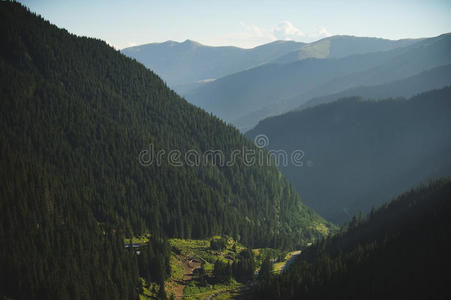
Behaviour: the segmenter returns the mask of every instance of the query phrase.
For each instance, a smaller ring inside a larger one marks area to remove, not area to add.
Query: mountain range
[[[426,91],[440,88],[451,84],[451,65],[446,65],[442,66],[439,66],[404,79],[398,80],[381,85],[367,86],[361,86],[349,89],[333,94],[322,97],[314,98],[301,105],[298,110],[324,103],[332,102],[341,98],[354,96],[358,96],[370,99],[397,98],[398,97],[410,97]],[[299,99],[295,98],[290,101],[297,102],[303,102]]]
[[[379,85],[410,77],[430,69],[451,63],[451,34],[446,34],[436,37],[414,41],[409,45],[390,50],[351,55],[339,58],[307,58],[291,63],[271,63],[233,74],[205,84],[185,94],[186,98],[191,102],[202,107],[243,130],[250,129],[266,116],[278,114],[294,109],[313,98],[340,92],[350,88],[366,85]]]
[[[183,94],[189,90],[224,76],[263,64],[278,58],[281,55],[285,55],[302,47],[304,43],[289,41],[277,41],[250,49],[246,49],[230,46],[216,47],[206,46],[191,40],[187,40],[183,42],[168,41],[163,43],[152,43],[123,49],[121,52],[130,57],[134,58],[159,75],[167,82],[169,86],[179,93]]]
[[[376,38],[364,38],[349,36],[332,36],[309,44],[295,41],[276,41],[249,49],[227,46],[217,47],[207,46],[191,40],[187,40],[183,42],[168,41],[163,43],[153,43],[125,48],[121,52],[139,61],[162,77],[168,84],[172,88],[183,95],[194,89],[214,80],[268,63],[292,63],[307,58],[334,58],[343,57],[354,54],[388,50],[412,44],[419,40],[410,39],[395,41]]]
[[[384,203],[413,186],[433,178],[451,175],[451,137],[448,132],[451,127],[451,86],[441,89],[422,93],[409,99],[402,98],[379,100],[369,100],[356,97],[346,98],[265,119],[246,134],[252,139],[262,134],[266,136],[268,141],[268,149],[290,152],[302,150],[304,163],[302,167],[293,164],[279,165],[282,171],[302,195],[305,203],[316,210],[327,219],[340,224],[346,221],[361,211],[365,212]]]
[[[398,97],[410,97],[422,92],[443,87],[451,84],[451,72],[450,65],[442,65],[409,77],[389,82],[384,84],[372,85],[362,85],[344,90],[337,93],[329,94],[324,96],[311,98],[309,101],[304,101],[311,96],[300,95],[279,101],[271,105],[261,108],[250,114],[235,120],[234,123],[237,127],[242,129],[254,127],[256,120],[262,120],[269,116],[278,115],[290,110],[301,110],[307,107],[311,107],[319,104],[332,102],[344,97],[348,97],[357,96],[370,99],[395,98]]]
[[[98,39],[78,36],[58,27],[14,1],[0,1],[0,213],[0,299],[145,299],[239,297],[263,299],[449,299],[449,287],[451,216],[451,33],[429,38],[396,40],[336,35],[314,42],[276,41],[250,49],[206,46],[193,41],[154,43],[118,50]]]

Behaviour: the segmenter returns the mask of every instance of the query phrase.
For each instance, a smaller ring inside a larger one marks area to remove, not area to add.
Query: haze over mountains
[[[433,89],[440,88],[445,86],[451,84],[450,64],[430,69],[406,78],[389,82],[384,84],[372,85],[361,85],[354,87],[335,93],[313,98],[307,101],[304,99],[309,99],[310,95],[300,95],[290,98],[282,100],[251,113],[234,121],[234,123],[238,128],[245,129],[253,126],[256,120],[262,120],[268,116],[272,116],[280,114],[290,110],[298,110],[324,103],[335,101],[343,97],[358,96],[371,99],[377,99],[397,97],[409,97],[419,93]],[[320,90],[318,94],[322,94]]]
[[[367,99],[382,99],[414,96],[419,93],[451,85],[451,34],[444,34],[436,37],[420,39],[405,39],[396,41],[373,38],[346,36],[334,36],[307,44],[278,42],[247,50],[227,47],[206,47],[198,44],[188,52],[181,46],[192,42],[169,45],[178,49],[176,58],[169,50],[162,56],[173,62],[172,68],[178,67],[180,73],[186,72],[198,75],[210,61],[216,69],[221,59],[223,64],[234,63],[236,59],[227,60],[225,54],[218,60],[219,50],[240,53],[246,52],[251,58],[259,48],[272,49],[271,55],[261,55],[242,66],[242,70],[202,84],[184,92],[188,100],[238,127],[242,132],[261,123],[247,134],[251,139],[260,134],[267,134],[271,142],[270,149],[283,149],[289,151],[300,148],[314,154],[316,160],[330,159],[333,164],[302,171],[291,166],[282,170],[295,185],[309,205],[334,222],[341,223],[360,210],[366,211],[373,205],[378,205],[413,185],[432,177],[433,173],[444,175],[451,174],[448,165],[437,166],[439,159],[430,164],[426,163],[424,172],[405,178],[398,172],[408,173],[409,168],[418,168],[413,161],[395,161],[391,164],[385,165],[391,158],[378,162],[373,170],[362,168],[367,160],[377,160],[373,151],[384,151],[376,147],[370,151],[361,145],[368,145],[366,135],[371,136],[386,126],[382,123],[389,111],[380,112],[380,121],[376,118],[371,125],[367,124],[361,136],[349,137],[354,134],[352,127],[345,128],[339,133],[330,120],[324,119],[328,109],[324,107],[315,119],[310,117],[314,110],[298,114],[291,113],[266,120],[266,117],[334,101],[344,97],[358,96]],[[140,52],[138,60],[146,57],[145,65],[152,67],[152,49],[165,49],[169,46],[164,43],[145,45],[122,50],[128,55],[136,55],[131,50]],[[426,154],[415,154],[418,161],[429,161],[435,156],[443,158],[447,150],[433,143]],[[352,113],[360,104],[351,105],[340,102],[335,108],[356,122],[362,117]],[[409,152],[408,141],[401,150],[394,137],[385,136],[390,140],[379,140],[382,145],[397,145],[389,151],[395,154]],[[387,172],[392,172],[392,180],[382,189],[384,193],[380,194],[372,184],[379,184],[389,177],[380,176],[377,170],[382,165]],[[182,57],[207,52],[211,54],[202,56],[201,62],[187,69]],[[350,159],[350,169],[340,166],[340,154],[361,157],[358,161]],[[423,143],[426,138],[420,130],[415,142]],[[354,177],[363,182],[356,188],[349,180]],[[447,129],[450,124],[436,124],[436,132],[442,132],[444,125]],[[331,144],[341,136],[347,144]],[[166,70],[163,63],[158,64],[159,56],[155,56],[155,65]],[[349,183],[340,183],[339,169],[344,177]],[[393,124],[397,129],[401,124],[396,123],[396,116],[391,116]],[[335,200],[328,191],[334,190],[333,186],[337,187]],[[405,122],[416,122],[412,116],[406,116]],[[426,125],[425,116],[420,115],[418,121]],[[374,116],[365,111],[365,117],[370,119]],[[400,136],[409,136],[407,132],[399,132]],[[305,117],[313,124],[306,125]],[[319,133],[318,128],[328,128]],[[374,107],[389,105],[380,103]],[[339,177],[329,178],[333,173]],[[251,67],[257,60],[259,65]],[[343,147],[348,151],[342,154]],[[325,153],[320,149],[329,149]],[[321,125],[316,120],[323,120]]]
[[[234,47],[208,47],[188,40],[182,43],[170,42],[138,46],[121,50],[124,54],[133,57],[158,73],[177,91],[182,93],[188,100],[238,127],[242,131],[250,129],[265,117],[285,112],[295,108],[315,97],[319,97],[364,85],[379,85],[406,78],[445,64],[451,64],[450,54],[451,50],[449,34],[433,38],[421,39],[407,39],[395,41],[383,39],[347,36],[334,36],[307,44],[283,41],[275,42],[251,49],[242,49]]]
[[[451,175],[451,91],[451,86],[442,89],[423,93],[409,99],[392,99],[372,101],[354,97],[316,106],[266,119],[246,134],[252,139],[258,135],[265,134],[269,141],[268,149],[291,152],[298,149],[304,152],[304,167],[298,167],[291,164],[279,166],[283,172],[302,195],[305,202],[327,219],[340,224],[362,211],[366,213],[373,207],[378,207],[411,187],[434,178]]]
[[[194,41],[187,40],[181,43],[173,41],[169,41],[162,43],[154,43],[131,47],[120,51],[126,55],[136,59],[147,67],[161,76],[173,89],[182,94],[189,90],[215,79],[253,67],[266,63],[298,49],[304,45],[304,43],[289,41],[277,41],[250,49],[244,49],[230,46],[226,47],[216,47],[206,46]]]
[[[298,109],[302,109],[320,104],[334,101],[338,99],[357,95],[369,99],[377,99],[403,97],[410,97],[422,92],[443,87],[451,84],[451,65],[444,65],[420,73],[407,78],[380,85],[368,86],[361,86],[345,90],[338,93],[312,99],[301,105]],[[302,102],[302,100],[296,97],[288,100],[296,103]]]
[[[253,127],[265,115],[256,117],[254,113],[269,105],[273,107],[267,114],[276,114],[290,110],[313,98],[342,91],[346,89],[363,85],[371,85],[382,84],[408,77],[435,67],[451,63],[451,35],[443,35],[439,37],[421,40],[409,46],[397,48],[392,50],[347,56],[342,58],[326,58],[322,59],[310,58],[287,64],[268,64],[228,76],[206,84],[186,94],[187,99],[193,103],[202,107],[244,130]],[[283,101],[295,97],[299,101]]]
[[[365,53],[391,50],[393,49],[410,45],[420,40],[421,39],[412,39],[392,40],[377,38],[339,35],[322,39],[305,45],[298,50],[282,55],[273,62],[280,63],[289,63],[308,58],[338,58],[356,54],[361,54]]]
[[[191,40],[187,40],[181,43],[172,41],[161,43],[153,43],[126,48],[120,51],[126,55],[136,59],[158,74],[174,89],[183,95],[193,89],[200,86],[204,83],[235,73],[261,65],[269,63],[291,63],[307,58],[333,58],[342,57],[354,54],[388,50],[412,44],[419,40],[402,40],[396,41],[374,38],[362,38],[350,36],[333,36],[309,44],[292,41],[276,41],[249,49],[245,49],[231,46],[217,47],[207,46]]]

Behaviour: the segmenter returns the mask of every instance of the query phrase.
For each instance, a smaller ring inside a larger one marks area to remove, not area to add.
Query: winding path
[[[281,272],[287,271],[286,270],[291,263],[295,260],[298,255],[300,255],[302,251],[301,250],[293,252],[291,257],[290,257],[282,268]]]
[[[195,262],[193,262],[185,257],[178,255],[177,257],[178,261],[182,264],[184,272],[183,279],[184,280],[174,281],[173,284],[173,289],[175,293],[175,295],[174,295],[176,299],[183,299],[184,291],[184,290],[186,286],[192,279],[193,275],[193,271],[201,266],[201,263]]]

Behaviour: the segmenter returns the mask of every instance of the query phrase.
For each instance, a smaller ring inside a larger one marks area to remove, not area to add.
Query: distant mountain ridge
[[[359,86],[336,93],[320,97],[316,97],[304,103],[308,97],[304,95],[299,95],[295,97],[284,100],[262,108],[250,114],[235,120],[234,123],[238,128],[249,128],[255,125],[256,120],[263,121],[266,117],[278,115],[286,112],[290,110],[300,110],[320,104],[332,102],[340,99],[344,97],[348,97],[355,96],[372,99],[392,98],[401,97],[410,97],[429,90],[441,88],[451,84],[451,64],[437,67],[431,69],[409,77],[384,84],[376,85]]]
[[[273,62],[282,63],[289,63],[308,58],[339,58],[351,55],[392,50],[397,48],[411,45],[421,40],[422,39],[411,39],[391,40],[379,38],[350,36],[344,35],[337,35],[329,37],[304,45],[298,50],[296,50],[278,58]]]
[[[310,43],[279,40],[248,49],[231,46],[208,46],[188,39],[183,42],[168,41],[161,43],[151,43],[122,49],[121,52],[139,61],[162,77],[170,86],[182,94],[198,87],[208,80],[213,80],[265,64],[270,63],[290,63],[309,58],[336,58],[370,52],[384,51],[413,44],[421,39],[390,40],[375,38],[348,36],[332,36]]]
[[[305,43],[290,41],[277,41],[249,49],[245,49],[231,46],[222,46],[216,47],[203,45],[190,39],[180,43],[179,42],[169,41],[162,43],[153,43],[121,49],[121,52],[128,56],[136,59],[155,72],[163,78],[169,85],[177,91],[182,93],[187,89],[200,84],[202,81],[215,79],[272,61],[280,56],[300,48]]]
[[[414,95],[428,90],[437,89],[451,84],[451,65],[444,65],[428,70],[407,78],[380,85],[370,86],[362,86],[349,89],[334,94],[312,99],[299,107],[298,110],[324,103],[328,103],[345,97],[357,96],[374,99],[405,97],[410,97]],[[301,102],[299,99],[294,98],[289,100]]]
[[[382,84],[408,77],[438,66],[451,64],[451,34],[445,34],[440,36],[421,40],[407,46],[395,48],[391,50],[358,54],[337,58],[308,58],[291,63],[283,64],[271,63],[230,75],[206,84],[186,94],[187,100],[215,114],[226,121],[238,126],[243,130],[250,128],[266,115],[254,116],[255,113],[267,107],[274,106],[277,113],[290,110],[313,98],[335,93],[357,86]],[[285,100],[296,97],[300,98],[299,102],[286,102]],[[242,125],[243,120],[247,123]]]

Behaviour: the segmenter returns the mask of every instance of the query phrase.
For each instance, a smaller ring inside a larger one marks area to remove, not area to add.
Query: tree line
[[[254,293],[258,299],[423,299],[429,298],[446,299],[450,296],[449,287],[450,280],[447,271],[451,265],[450,251],[451,245],[448,238],[451,232],[450,220],[451,214],[451,203],[449,199],[451,192],[451,179],[442,179],[415,188],[376,210],[372,210],[366,218],[354,218],[352,222],[343,227],[340,233],[317,242],[305,249],[298,259],[282,275],[274,276],[257,287]]]

